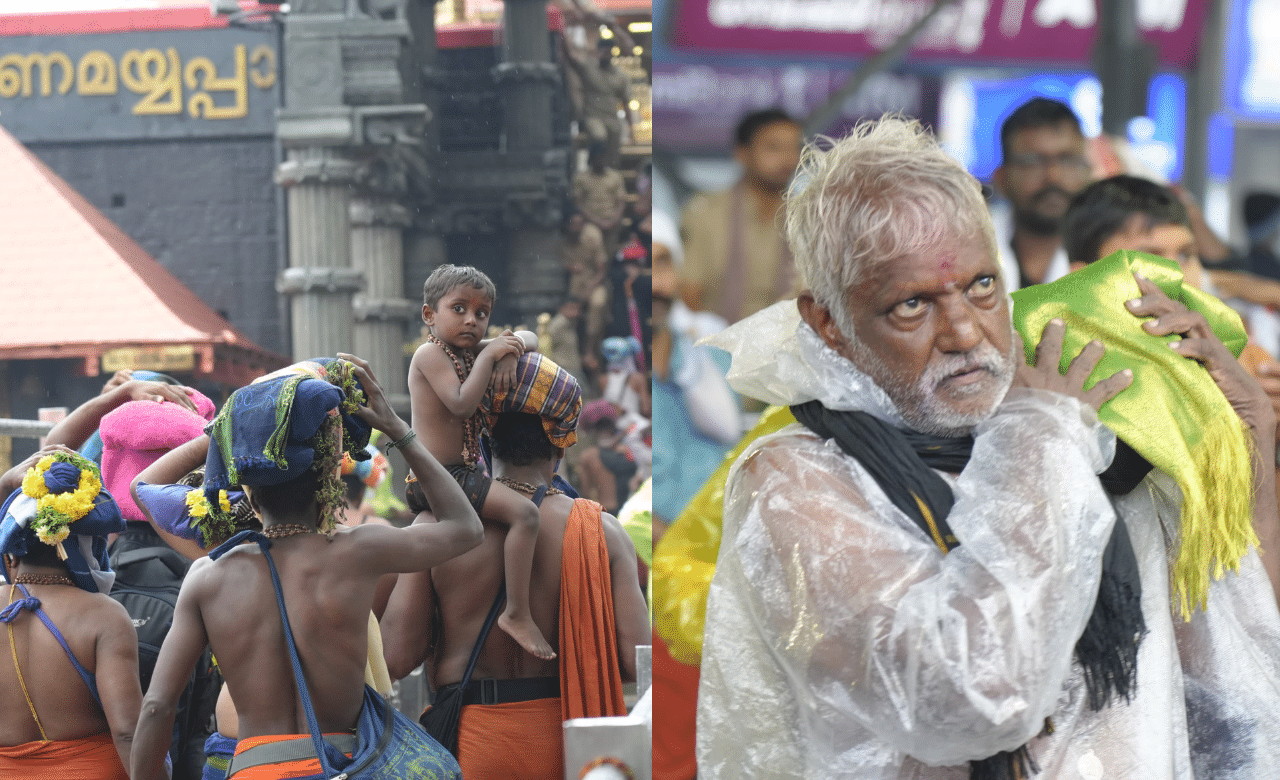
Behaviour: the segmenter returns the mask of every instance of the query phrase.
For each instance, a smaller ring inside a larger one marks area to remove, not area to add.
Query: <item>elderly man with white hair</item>
[[[1133,382],[1129,369],[1088,384],[1104,348],[1091,341],[1060,374],[1065,325],[1055,318],[1044,329],[1034,369],[1023,362],[988,215],[977,183],[915,122],[889,118],[859,126],[849,137],[807,149],[785,211],[787,233],[806,291],[746,319],[711,340],[734,356],[729,381],[737,391],[792,409],[800,423],[752,443],[733,467],[726,482],[723,538],[707,607],[697,732],[699,778],[859,778],[1110,778],[1277,777],[1274,728],[1246,701],[1280,703],[1280,688],[1249,698],[1231,692],[1274,685],[1278,615],[1256,556],[1242,562],[1240,581],[1260,592],[1251,604],[1211,590],[1209,633],[1171,617],[1169,560],[1151,479],[1121,498],[1107,493],[1098,477],[1111,462],[1117,441],[1095,412]],[[1133,315],[1183,311],[1157,290],[1128,307]],[[1196,680],[1221,687],[1211,709],[1193,707]],[[1230,639],[1215,645],[1202,641],[1215,632]],[[1228,617],[1247,630],[1224,629]]]

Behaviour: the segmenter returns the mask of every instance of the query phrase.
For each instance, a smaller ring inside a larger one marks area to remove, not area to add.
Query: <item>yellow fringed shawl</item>
[[[1220,578],[1227,569],[1236,570],[1248,547],[1259,543],[1252,527],[1253,474],[1250,443],[1245,427],[1203,366],[1174,352],[1166,345],[1178,337],[1154,337],[1140,328],[1145,319],[1133,316],[1124,306],[1125,301],[1142,296],[1132,273],[1137,272],[1158,285],[1170,297],[1201,313],[1235,356],[1241,354],[1247,338],[1239,316],[1216,298],[1183,284],[1181,271],[1174,262],[1143,253],[1123,250],[1053,283],[1026,288],[1014,293],[1014,325],[1023,338],[1029,363],[1046,324],[1055,317],[1066,321],[1066,334],[1060,371],[1093,339],[1102,341],[1107,351],[1086,383],[1086,387],[1125,368],[1134,370],[1134,384],[1102,407],[1098,418],[1149,462],[1175,479],[1183,495],[1179,549],[1171,570],[1173,597],[1185,620],[1206,602],[1210,578]]]

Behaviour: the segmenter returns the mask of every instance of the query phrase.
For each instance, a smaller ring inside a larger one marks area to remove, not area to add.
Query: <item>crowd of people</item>
[[[1189,194],[1136,170],[1102,173],[1070,107],[1039,97],[1011,111],[1000,131],[1002,162],[988,190],[945,154],[927,128],[896,116],[863,123],[846,137],[802,144],[801,124],[775,109],[744,117],[734,141],[743,176],[730,190],[689,200],[682,223],[654,216],[655,376],[655,778],[1248,778],[1280,776],[1269,756],[1280,742],[1271,714],[1280,709],[1280,513],[1277,509],[1275,305],[1265,263],[1280,220],[1280,202],[1255,194],[1245,204],[1251,252],[1235,251],[1212,232]],[[704,366],[663,396],[658,366],[692,355]],[[743,413],[716,418],[702,399]]]
[[[0,707],[5,712],[0,775],[17,778],[232,778],[283,777],[561,778],[564,774],[562,722],[570,719],[627,714],[622,681],[637,679],[636,646],[648,643],[649,625],[638,552],[618,519],[578,493],[556,469],[576,442],[583,392],[576,378],[538,351],[535,333],[506,331],[485,339],[497,289],[475,268],[443,265],[424,284],[423,319],[431,334],[410,362],[411,423],[399,418],[365,360],[346,354],[296,363],[238,389],[221,405],[166,376],[124,371],[52,429],[43,448],[0,478],[4,495],[0,542],[9,597],[2,615],[14,661],[0,672]],[[394,525],[370,510],[366,497],[385,477],[388,450],[399,449],[410,469],[405,495],[412,522]],[[424,664],[433,702],[415,722],[388,702],[394,683]]]
[[[11,587],[4,621],[14,663],[0,666],[0,775],[38,777],[54,761],[70,776],[243,778],[378,773],[386,777],[561,778],[561,726],[568,718],[623,714],[622,680],[636,677],[635,647],[650,640],[644,585],[652,565],[655,778],[1280,778],[1272,756],[1280,747],[1280,366],[1269,265],[1280,224],[1280,199],[1249,198],[1250,252],[1235,251],[1215,236],[1187,192],[1127,171],[1099,176],[1079,121],[1066,104],[1039,97],[1013,110],[1001,127],[995,202],[920,123],[892,115],[805,146],[800,122],[775,108],[744,117],[733,138],[741,176],[727,192],[695,196],[679,219],[651,208],[648,168],[622,174],[609,122],[595,123],[562,230],[566,296],[543,334],[489,330],[498,288],[476,268],[442,265],[424,282],[423,320],[430,333],[409,364],[410,422],[395,414],[366,362],[350,354],[298,363],[237,390],[221,405],[160,375],[121,374],[54,428],[44,449],[1,477],[0,565]],[[408,525],[387,523],[367,504],[396,448],[408,464]],[[386,702],[394,682],[424,664],[434,701],[415,723]],[[173,626],[150,642],[144,608],[165,613]]]
[[[548,324],[549,355],[579,380],[586,400],[581,423],[587,445],[569,456],[568,470],[582,494],[602,503],[609,511],[616,511],[652,476],[650,379],[653,302],[653,220],[649,163],[642,161],[626,175],[607,164],[611,153],[605,143],[593,140],[586,151],[586,165],[572,177],[572,202],[566,207],[562,236],[562,261],[568,275],[564,300]],[[628,188],[627,181],[634,181],[634,191]]]

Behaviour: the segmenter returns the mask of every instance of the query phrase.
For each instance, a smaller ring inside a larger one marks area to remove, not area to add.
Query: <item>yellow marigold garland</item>
[[[206,543],[214,539],[224,538],[234,532],[234,520],[231,514],[231,505],[227,491],[223,489],[218,491],[218,509],[215,511],[203,492],[203,488],[196,487],[186,494],[185,499],[189,514],[192,518],[192,525],[200,530]]]
[[[69,525],[91,512],[102,487],[99,471],[94,464],[81,456],[72,454],[56,453],[43,458],[24,475],[22,486],[23,494],[37,500],[37,512],[30,525],[41,542],[58,547],[60,557],[66,558],[60,543],[69,536]],[[81,470],[76,490],[60,493],[51,493],[45,481],[45,475],[55,462],[65,462]]]
[[[48,470],[55,461],[54,456],[47,456],[38,461],[36,466],[28,470],[24,476],[22,483],[22,489],[24,494],[32,498],[39,499],[47,495],[49,491],[44,481],[44,472]]]

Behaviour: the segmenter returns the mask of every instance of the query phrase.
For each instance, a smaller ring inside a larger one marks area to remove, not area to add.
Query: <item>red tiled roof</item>
[[[1,127],[0,132],[0,235],[0,267],[5,271],[0,286],[0,358],[82,357],[94,362],[102,352],[119,347],[182,344],[205,345],[197,370],[238,384],[242,378],[214,368],[214,346],[226,359],[220,369],[229,369],[232,354],[243,369],[253,364],[268,368],[288,362],[256,345],[205,304],[147,252]]]

